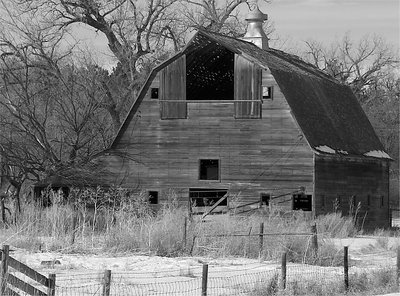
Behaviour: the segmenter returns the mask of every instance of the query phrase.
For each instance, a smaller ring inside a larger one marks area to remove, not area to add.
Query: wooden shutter
[[[160,97],[160,111],[161,119],[178,119],[187,118],[186,93],[186,59],[184,54],[183,56],[179,58],[163,69],[160,73],[160,89],[159,93]],[[178,102],[167,102],[170,100],[182,100],[182,103]]]
[[[235,55],[234,92],[234,100],[252,100],[255,102],[235,102],[235,118],[261,118],[261,109],[262,87],[262,69],[257,65],[247,60],[239,55]]]

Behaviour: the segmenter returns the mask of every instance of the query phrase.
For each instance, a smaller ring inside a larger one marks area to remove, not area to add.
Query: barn
[[[247,207],[278,207],[286,211],[299,210],[308,211],[315,215],[336,211],[346,214],[357,214],[366,228],[389,227],[389,163],[391,159],[384,149],[369,121],[351,90],[323,72],[295,56],[269,47],[267,37],[261,29],[267,15],[256,9],[247,16],[248,31],[241,40],[200,29],[180,52],[153,69],[114,140],[102,160],[109,173],[109,181],[130,188],[139,188],[148,192],[151,203],[161,204],[173,195],[193,213],[202,212],[217,204],[216,210],[224,212],[230,208],[247,205]]]

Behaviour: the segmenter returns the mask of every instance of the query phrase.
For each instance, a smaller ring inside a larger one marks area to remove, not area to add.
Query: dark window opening
[[[201,159],[200,162],[199,179],[202,180],[219,180],[219,160],[217,159]]]
[[[273,87],[271,87],[263,86],[262,91],[262,95],[263,99],[273,99]]]
[[[261,193],[260,195],[261,205],[264,205],[269,206],[270,202],[270,196],[271,198],[270,194],[265,193]]]
[[[321,195],[321,207],[324,208],[325,208],[325,196],[323,195]]]
[[[367,197],[367,205],[368,207],[371,206],[371,198],[369,194]]]
[[[380,201],[380,206],[383,207],[384,207],[384,196],[381,196],[380,199],[381,203]]]
[[[189,191],[189,196],[192,208],[193,207],[198,207],[211,206],[215,204],[218,200],[227,194],[227,190],[225,189],[208,189],[194,188],[190,188]],[[227,206],[227,198],[226,198],[218,205],[221,206]]]
[[[234,100],[234,53],[215,42],[212,42],[199,49],[187,54],[186,62],[186,70],[187,76],[186,84],[187,100]]]
[[[158,99],[159,97],[159,88],[151,88],[151,93],[150,95],[151,99]]]
[[[300,194],[297,194],[293,195],[293,210],[297,210],[310,211],[312,210],[312,195]]]
[[[149,204],[158,204],[158,191],[149,191],[148,194],[149,199],[148,200]]]

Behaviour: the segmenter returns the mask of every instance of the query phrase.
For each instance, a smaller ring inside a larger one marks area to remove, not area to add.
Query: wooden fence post
[[[202,296],[206,296],[207,294],[208,275],[208,264],[203,264],[202,279]]]
[[[102,296],[108,296],[110,295],[111,277],[111,270],[105,270],[104,274],[103,285],[103,291]]]
[[[55,291],[56,275],[54,274],[49,274],[48,280],[47,295],[50,296],[55,296]]]
[[[287,254],[285,251],[282,255],[281,268],[281,290],[285,290],[286,289],[287,267]]]
[[[9,245],[3,245],[2,249],[1,258],[1,273],[0,277],[1,283],[1,287],[0,289],[1,295],[6,295],[7,279],[8,272],[9,250]]]
[[[187,217],[184,217],[183,232],[183,239],[184,249],[186,252],[187,244]]]
[[[317,257],[318,253],[318,243],[317,230],[317,226],[315,222],[311,227],[312,239],[312,253],[315,259]]]
[[[345,246],[344,249],[344,278],[345,290],[348,291],[349,287],[349,275],[348,270],[349,272],[348,259],[348,246]]]
[[[396,283],[399,290],[400,288],[399,289],[400,282],[400,246],[398,246],[397,251],[397,262],[396,279]]]
[[[259,241],[259,258],[261,258],[263,249],[263,244],[264,238],[263,240],[264,234],[264,224],[262,221],[260,224]]]

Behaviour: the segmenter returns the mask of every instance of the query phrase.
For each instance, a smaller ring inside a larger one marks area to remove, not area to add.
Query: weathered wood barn
[[[351,90],[323,72],[295,56],[270,48],[261,26],[267,16],[256,9],[248,15],[248,32],[242,40],[199,30],[182,51],[161,64],[152,71],[103,160],[110,173],[110,182],[148,191],[151,203],[162,203],[172,191],[181,202],[188,203],[193,210],[211,205],[227,194],[227,198],[218,205],[222,209],[236,203],[260,202],[285,209],[312,211],[316,215],[336,211],[348,214],[360,205],[358,213],[366,227],[387,227],[389,223],[388,169],[390,160],[369,121]],[[122,155],[134,155],[135,161]]]

